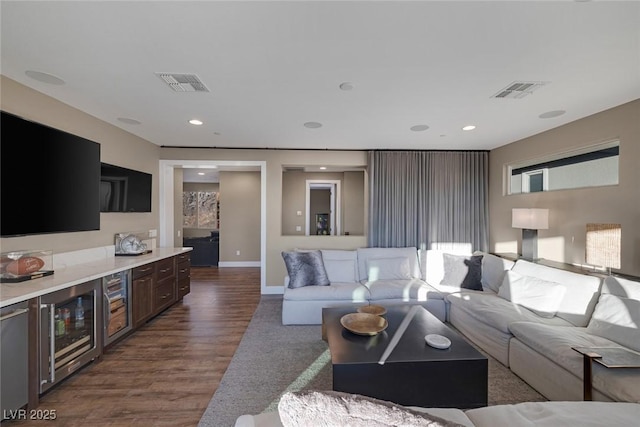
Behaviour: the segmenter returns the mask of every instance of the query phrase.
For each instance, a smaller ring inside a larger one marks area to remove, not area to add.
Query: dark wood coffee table
[[[331,355],[333,374],[333,390],[364,395],[409,406],[472,408],[487,406],[488,378],[488,360],[458,333],[440,321],[423,307],[418,307],[410,323],[383,364],[379,363],[402,322],[413,306],[386,306],[388,312],[384,316],[389,324],[386,330],[372,337],[356,335],[342,327],[340,319],[343,315],[355,312],[357,307],[342,307],[324,308],[322,314],[322,336],[328,343]],[[452,344],[448,349],[442,350],[433,348],[427,345],[424,338],[428,334],[438,334],[449,338]]]

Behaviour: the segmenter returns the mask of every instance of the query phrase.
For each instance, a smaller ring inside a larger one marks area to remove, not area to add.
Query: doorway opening
[[[306,180],[306,220],[305,235],[340,235],[340,180]]]

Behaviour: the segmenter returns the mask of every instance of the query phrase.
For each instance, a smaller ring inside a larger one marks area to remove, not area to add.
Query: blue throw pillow
[[[330,282],[324,266],[321,252],[317,250],[315,251],[298,251],[282,252],[282,254],[287,270],[290,279],[288,287],[293,289],[308,286],[328,286]]]

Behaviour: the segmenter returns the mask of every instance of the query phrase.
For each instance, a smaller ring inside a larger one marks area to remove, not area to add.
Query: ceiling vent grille
[[[527,82],[517,81],[512,83],[492,96],[492,98],[503,98],[520,99],[525,97],[541,87],[547,84],[547,82]]]
[[[210,92],[208,88],[204,84],[195,74],[173,73],[156,73],[156,75],[162,79],[173,91],[180,92]]]

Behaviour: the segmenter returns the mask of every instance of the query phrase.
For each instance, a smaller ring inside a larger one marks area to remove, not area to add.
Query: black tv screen
[[[100,230],[100,202],[99,197],[100,175],[100,144],[72,134],[24,119],[2,110],[0,128],[0,235],[4,237],[38,234]]]
[[[151,212],[152,176],[151,174],[138,171],[102,162],[101,169],[100,196],[100,210],[103,212]]]

